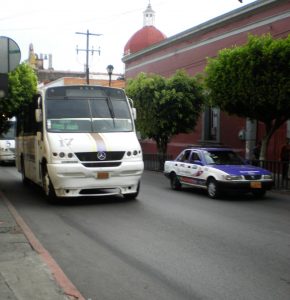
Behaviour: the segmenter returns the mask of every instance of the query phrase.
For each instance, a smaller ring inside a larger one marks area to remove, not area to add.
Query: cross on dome
[[[143,25],[146,26],[154,26],[155,20],[155,12],[152,8],[151,5],[150,0],[149,1],[147,8],[143,13]]]

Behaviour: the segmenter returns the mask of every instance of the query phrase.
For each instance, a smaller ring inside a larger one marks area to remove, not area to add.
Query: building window
[[[208,107],[205,111],[203,115],[203,129],[202,140],[205,141],[216,142],[216,143],[220,142],[219,130],[220,118],[220,110],[217,108]]]

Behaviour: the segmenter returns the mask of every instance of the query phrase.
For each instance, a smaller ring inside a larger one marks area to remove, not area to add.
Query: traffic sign
[[[8,73],[13,70],[19,65],[21,57],[21,54],[20,49],[16,42],[10,38],[2,36],[0,36],[0,73]]]

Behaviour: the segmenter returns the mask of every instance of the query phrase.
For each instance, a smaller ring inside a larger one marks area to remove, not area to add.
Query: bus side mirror
[[[132,108],[132,113],[134,121],[135,120],[137,119],[137,112],[136,108]]]
[[[39,107],[38,109],[35,109],[35,119],[37,123],[42,122],[42,111]]]

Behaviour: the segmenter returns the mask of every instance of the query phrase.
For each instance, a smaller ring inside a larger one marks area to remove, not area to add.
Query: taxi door
[[[190,171],[191,183],[194,185],[199,185],[197,186],[203,185],[204,181],[203,177],[204,171],[204,167],[202,164],[200,154],[196,151],[192,151],[190,159]]]
[[[177,173],[182,179],[185,175],[186,177],[190,176],[190,165],[191,167],[190,160],[191,150],[185,150],[182,154],[178,159],[177,166]]]
[[[179,165],[179,170],[178,172],[180,177],[180,181],[185,184],[189,184],[192,185],[196,184],[195,180],[194,178],[200,167],[199,165],[195,163],[196,161],[196,156],[194,151],[190,150],[186,150],[180,160]]]

